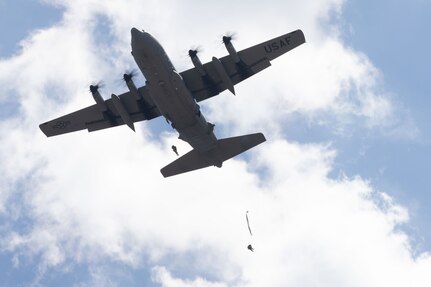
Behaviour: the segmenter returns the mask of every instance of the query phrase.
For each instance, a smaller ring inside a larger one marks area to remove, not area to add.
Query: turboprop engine
[[[142,96],[136,86],[133,81],[134,73],[135,72],[131,72],[129,73],[125,73],[123,76],[123,80],[125,81],[128,88],[137,101],[142,99]]]
[[[105,112],[107,109],[107,108],[106,104],[99,91],[98,92],[100,85],[98,84],[94,85],[90,85],[90,91],[97,105],[101,112]]]
[[[241,74],[245,77],[249,77],[250,76],[254,73],[250,68],[243,60],[238,53],[234,47],[232,43],[233,36],[231,35],[227,35],[229,36],[223,36],[222,40],[231,58],[236,65],[239,72]]]
[[[196,50],[189,50],[189,52],[188,53],[191,59],[193,64],[198,72],[202,77],[207,75],[207,74],[204,68],[202,63],[197,55],[198,53],[198,51]]]
[[[231,44],[232,36],[223,36],[223,38],[222,39],[224,44],[230,55],[236,64],[240,63],[241,60],[239,56],[232,43]]]

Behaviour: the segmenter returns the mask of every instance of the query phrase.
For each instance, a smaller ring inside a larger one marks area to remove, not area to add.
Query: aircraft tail
[[[218,140],[216,147],[206,152],[200,152],[194,149],[168,165],[161,169],[161,172],[164,177],[167,177],[191,171],[211,166],[221,167],[222,163],[227,160],[241,153],[258,145],[266,140],[262,133],[257,133],[246,135],[228,138]]]

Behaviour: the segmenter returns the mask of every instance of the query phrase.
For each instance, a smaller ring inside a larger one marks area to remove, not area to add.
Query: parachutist
[[[178,148],[174,145],[172,145],[172,149],[177,156],[179,156],[177,149]]]
[[[254,249],[250,243],[247,247],[247,249],[253,252],[254,252]]]

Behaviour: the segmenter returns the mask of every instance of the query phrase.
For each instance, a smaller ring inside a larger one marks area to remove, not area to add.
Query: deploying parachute
[[[248,215],[248,212],[250,211],[246,211],[246,218],[248,229],[250,233],[251,236],[253,236],[250,226]],[[254,252],[254,249],[250,243],[247,247],[247,249],[253,252]]]
[[[251,236],[253,235],[251,230],[249,222],[248,213],[250,211],[246,211],[246,219],[248,228]]]

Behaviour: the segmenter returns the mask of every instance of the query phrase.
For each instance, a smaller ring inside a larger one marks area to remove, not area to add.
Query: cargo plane
[[[132,56],[146,80],[145,86],[137,88],[132,79],[132,74],[124,74],[124,79],[129,90],[121,95],[112,94],[110,99],[104,100],[100,94],[98,85],[90,85],[90,91],[96,103],[88,107],[44,123],[40,124],[40,128],[45,135],[49,137],[85,129],[91,132],[126,124],[130,129],[135,130],[134,123],[139,121],[148,120],[163,116],[179,134],[179,138],[192,146],[192,150],[161,169],[162,176],[167,177],[211,166],[221,167],[223,162],[265,141],[263,133],[257,133],[221,139],[217,139],[214,133],[214,125],[206,120],[199,107],[199,102],[217,95],[226,90],[235,94],[234,86],[244,80],[270,66],[272,60],[305,42],[304,34],[300,29],[237,52],[233,45],[231,36],[224,36],[222,40],[229,54],[221,58],[214,57],[207,63],[203,64],[199,58],[196,50],[190,50],[189,54],[194,68],[178,73],[161,45],[154,37],[147,32],[132,28],[131,33]]]

